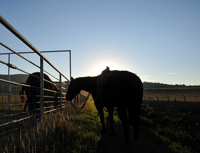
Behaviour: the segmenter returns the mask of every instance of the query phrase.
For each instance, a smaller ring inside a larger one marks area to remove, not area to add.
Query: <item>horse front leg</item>
[[[116,135],[113,125],[113,108],[106,108],[108,109],[109,117],[109,121],[111,128],[111,133],[112,131],[111,136],[116,136]]]
[[[102,124],[102,129],[101,133],[104,134],[106,133],[105,123],[104,120],[104,116],[103,107],[96,107],[100,116],[101,126]]]

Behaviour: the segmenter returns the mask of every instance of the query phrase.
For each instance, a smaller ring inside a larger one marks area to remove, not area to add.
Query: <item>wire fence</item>
[[[186,87],[184,88],[174,88],[156,89],[144,89],[144,93],[143,100],[146,101],[162,101],[185,102],[200,102],[200,87]]]
[[[0,60],[1,68],[4,69],[8,69],[7,74],[0,75],[0,140],[1,148],[3,143],[5,139],[8,139],[14,135],[18,132],[23,130],[23,127],[37,123],[42,124],[43,120],[53,115],[58,111],[62,111],[62,109],[66,107],[68,103],[65,99],[65,95],[68,87],[69,79],[54,66],[42,53],[65,52],[69,53],[69,76],[71,77],[71,50],[56,51],[52,51],[40,52],[29,42],[13,27],[0,15],[0,20],[2,25],[6,28],[18,38],[26,45],[34,51],[30,52],[17,52],[10,48],[6,45],[0,42],[0,46],[1,46],[8,51],[5,53],[0,52],[0,56],[6,56],[7,60]],[[10,56],[16,56],[27,63],[32,65],[37,69],[37,73],[33,73],[32,69],[24,70],[20,65],[18,61],[11,60]],[[28,54],[33,53],[38,56],[40,63],[39,65],[22,55],[23,54]],[[85,100],[86,96],[82,95],[78,95],[74,100],[74,104],[79,104]],[[59,77],[57,77],[50,72],[44,69],[44,63],[49,65],[55,72]],[[14,70],[15,74],[11,74],[11,70]]]

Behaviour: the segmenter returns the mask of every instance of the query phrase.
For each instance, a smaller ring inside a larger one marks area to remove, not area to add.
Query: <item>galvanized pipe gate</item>
[[[2,90],[0,86],[0,90],[4,92],[0,93],[0,97],[1,95],[0,101],[1,105],[0,106],[0,145],[2,145],[4,138],[7,138],[15,132],[19,132],[20,128],[28,119],[28,123],[32,118],[39,119],[41,123],[44,117],[44,113],[48,114],[57,110],[63,111],[62,110],[63,107],[64,109],[66,100],[62,98],[65,94],[67,89],[67,85],[70,80],[53,65],[42,53],[66,52],[70,53],[69,54],[69,75],[71,79],[71,50],[44,51],[39,51],[27,40],[13,27],[0,15],[0,20],[1,24],[5,27],[18,38],[34,52],[17,52],[13,50],[1,42],[0,41],[0,46],[10,51],[12,53],[0,53],[0,56],[8,56],[8,62],[0,60],[0,63],[8,67],[8,78],[4,79],[0,78],[0,84],[2,84]],[[9,94],[4,91],[4,86],[8,89],[15,85],[17,89],[25,87],[28,88],[37,88],[27,84],[11,81],[10,76],[10,68],[15,69],[30,76],[33,76],[40,80],[39,91],[39,96],[40,101],[34,103],[39,103],[40,107],[40,114],[32,114],[30,115],[28,111],[24,112],[22,110],[22,104],[19,99],[19,94],[13,94],[10,89]],[[45,107],[45,109],[50,109],[44,111],[44,105],[49,105],[49,101],[47,102],[43,100],[48,97],[44,93],[51,92],[56,93],[56,91],[44,88],[45,82],[55,85],[55,84],[60,87],[59,94],[59,109],[52,109],[51,111],[52,106]],[[28,72],[24,70],[19,68],[11,63],[10,57],[12,54],[18,56],[27,62],[28,62],[34,66],[39,69],[39,73],[40,73],[39,77],[32,74],[32,72]],[[24,54],[30,54],[35,52],[39,56],[40,60],[40,65],[38,65],[21,55]],[[59,75],[59,78],[57,78],[50,73],[44,69],[44,61],[50,65]],[[58,80],[56,83],[45,79],[44,78],[45,75],[48,75]],[[14,110],[10,109],[15,106]],[[15,114],[11,112],[19,112]],[[61,79],[64,78],[65,82]],[[13,96],[14,98],[16,100],[13,100]],[[15,101],[15,103],[11,102]],[[79,99],[85,99],[84,98]]]

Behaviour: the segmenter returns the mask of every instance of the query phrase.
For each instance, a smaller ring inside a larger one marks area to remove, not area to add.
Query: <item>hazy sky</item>
[[[106,65],[112,69],[127,70],[135,73],[144,81],[158,82],[172,84],[200,85],[200,0],[99,0],[36,0],[32,1],[28,0],[22,0],[18,1],[12,0],[0,0],[0,15],[4,18],[14,27],[30,42],[40,51],[47,50],[72,50],[72,77],[77,77],[97,75],[104,69]],[[18,52],[31,51],[14,36],[2,25],[0,25],[0,41],[8,46]],[[45,55],[57,68],[67,76],[69,76],[69,58],[68,53],[53,53]],[[11,63],[30,72],[36,72],[35,68],[31,66],[19,58],[11,55]],[[39,64],[39,59],[35,54],[24,55],[29,59]],[[4,65],[0,64],[1,74],[7,73],[7,69]],[[0,59],[7,62],[7,56],[1,54]],[[9,51],[0,46],[0,53]],[[45,64],[45,69],[50,70]],[[12,73],[17,72],[12,69]]]

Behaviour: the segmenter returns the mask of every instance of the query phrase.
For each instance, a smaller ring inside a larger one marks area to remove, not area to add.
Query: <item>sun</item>
[[[98,64],[95,66],[94,67],[91,73],[92,73],[92,76],[96,76],[100,74],[101,74],[101,73],[105,68],[106,70],[107,65],[110,69],[111,70],[119,70],[119,66],[115,65],[117,64],[109,63],[100,63],[102,64]]]

